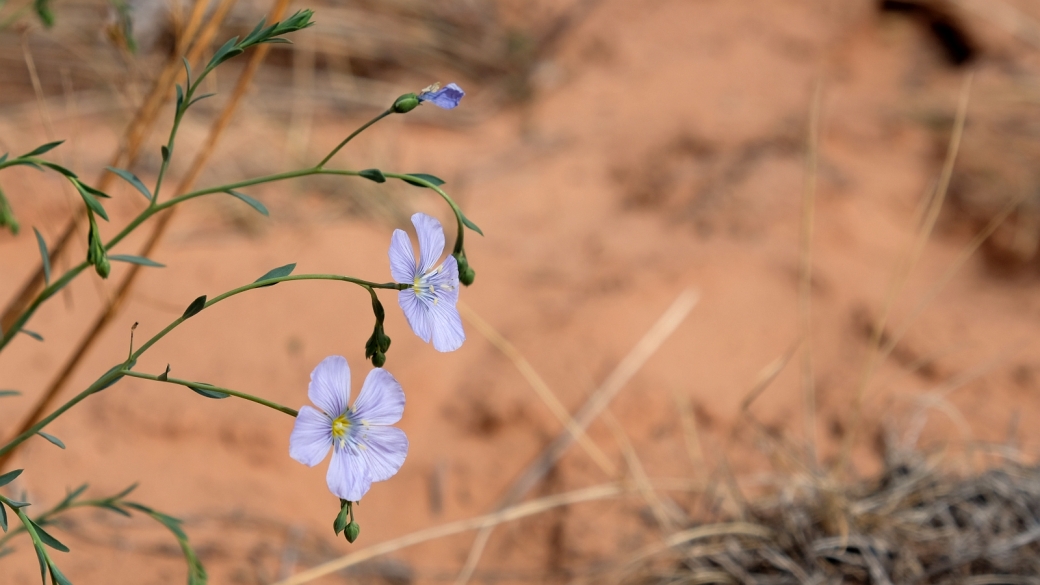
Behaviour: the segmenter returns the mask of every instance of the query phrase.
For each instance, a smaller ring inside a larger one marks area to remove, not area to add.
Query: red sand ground
[[[864,321],[880,315],[888,281],[915,234],[914,209],[940,167],[926,117],[952,117],[964,72],[947,67],[921,29],[903,18],[880,18],[869,2],[608,1],[577,28],[539,75],[539,94],[530,105],[490,113],[471,127],[434,126],[400,118],[382,123],[341,155],[342,164],[440,174],[487,237],[470,236],[468,249],[478,280],[461,298],[516,346],[570,409],[577,410],[682,290],[694,287],[702,299],[686,319],[611,405],[650,477],[715,478],[723,457],[744,486],[758,485],[776,471],[739,406],[762,370],[798,340],[798,249],[805,135],[814,79],[824,78],[819,182],[813,247],[812,344],[820,459],[832,463],[847,425],[867,345]],[[413,445],[399,476],[375,486],[360,507],[361,540],[350,546],[330,531],[337,503],[324,486],[325,466],[307,469],[287,457],[290,418],[239,400],[209,401],[183,390],[130,379],[90,399],[48,429],[69,445],[64,452],[39,439],[22,448],[14,465],[28,468],[17,484],[41,510],[83,481],[99,496],[140,481],[135,498],[182,518],[215,583],[261,583],[407,532],[488,511],[560,428],[512,364],[469,324],[467,344],[455,354],[440,355],[410,334],[392,295],[384,295],[393,345],[386,365],[407,389],[404,427]],[[306,272],[340,272],[378,280],[389,278],[385,252],[392,228],[415,209],[448,216],[435,199],[411,187],[321,181],[252,189],[273,211],[265,221],[234,200],[213,199],[186,206],[155,258],[169,266],[141,278],[129,304],[76,374],[66,397],[125,356],[130,324],[139,321],[138,340],[157,332],[199,294],[217,294],[291,261]],[[854,460],[861,475],[878,469],[880,429],[908,430],[910,413],[932,392],[946,397],[929,413],[922,446],[1011,441],[1027,455],[1037,452],[1040,433],[1031,422],[1040,408],[1040,352],[1034,340],[1040,304],[1032,279],[999,280],[973,258],[915,322],[896,352],[871,379]],[[150,351],[137,368],[158,373],[170,362],[175,375],[249,391],[295,407],[305,403],[308,372],[327,354],[345,354],[354,368],[355,390],[369,368],[362,355],[372,321],[365,292],[328,283],[293,283],[238,297],[190,321]],[[493,537],[476,573],[485,582],[563,581],[659,538],[634,499],[576,507],[502,527]],[[147,522],[84,510],[56,532],[74,551],[55,556],[75,583],[183,583],[183,565],[170,538]],[[111,288],[89,274],[39,312],[30,325],[47,343],[22,337],[0,356],[0,386],[22,389],[26,396],[0,402],[0,429],[16,425]],[[11,170],[3,180],[26,228],[19,238],[0,233],[0,298],[8,298],[37,263],[31,225],[53,238],[70,209],[55,179]],[[257,105],[247,107],[201,185],[290,167],[280,125],[243,121]],[[351,574],[353,579],[452,580],[467,555],[471,533],[403,550]],[[966,245],[971,233],[946,214],[891,312],[895,331]],[[1011,62],[1028,76],[1039,70],[1036,54],[987,22],[967,21],[986,48],[974,84],[972,111],[996,99],[999,69]],[[794,359],[750,409],[776,435],[804,444],[799,359]],[[119,125],[98,119],[78,123],[64,152],[79,169],[96,168],[108,155]],[[575,447],[536,493],[553,493],[609,480]],[[675,395],[692,400],[706,462],[696,467],[685,445]],[[319,113],[310,151],[320,154],[360,121]],[[24,150],[45,137],[35,121],[3,119],[0,134],[7,149]],[[24,542],[3,563],[2,583],[34,583],[37,566]],[[140,209],[141,198],[121,187],[109,205],[120,219]],[[610,429],[596,421],[590,435],[620,465],[624,462]],[[479,113],[492,110],[476,86],[464,104]],[[359,208],[396,218],[390,222],[352,213]],[[438,112],[422,118],[450,124],[454,113]],[[669,492],[680,505],[693,505],[694,496]]]

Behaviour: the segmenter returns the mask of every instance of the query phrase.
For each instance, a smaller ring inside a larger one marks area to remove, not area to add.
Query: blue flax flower
[[[456,307],[459,291],[459,271],[457,261],[451,254],[438,266],[434,268],[444,249],[445,239],[441,224],[437,219],[422,213],[416,213],[411,218],[417,232],[421,262],[417,263],[413,253],[411,240],[405,232],[399,229],[394,231],[389,252],[391,273],[396,283],[412,285],[399,292],[399,303],[411,327],[417,336],[427,342],[432,342],[435,349],[442,352],[454,351],[464,343],[465,337],[460,315]]]
[[[318,408],[303,406],[299,411],[290,439],[290,457],[312,468],[323,460],[332,446],[333,452],[327,475],[328,488],[340,499],[356,502],[370,489],[372,482],[386,480],[396,474],[406,458],[409,443],[404,431],[390,425],[400,420],[406,399],[400,385],[387,370],[376,368],[369,373],[353,406],[348,408],[350,393],[350,370],[345,358],[341,356],[326,357],[312,372],[307,396]]]
[[[459,86],[454,83],[450,83],[446,86],[439,89],[439,84],[435,84],[421,91],[417,98],[422,102],[429,102],[443,109],[453,109],[458,105],[465,93]]]

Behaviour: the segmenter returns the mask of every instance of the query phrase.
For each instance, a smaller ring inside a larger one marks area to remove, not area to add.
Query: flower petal
[[[359,453],[364,460],[370,477],[372,481],[384,481],[396,474],[403,464],[407,455],[409,444],[406,434],[399,428],[388,426],[374,426],[363,429],[359,434],[358,439],[360,448]]]
[[[427,101],[439,107],[446,109],[453,109],[458,105],[465,93],[459,86],[454,83],[449,83],[448,85],[434,92],[426,92],[422,93],[417,97],[422,101]]]
[[[292,458],[299,462],[312,467],[316,465],[324,459],[332,445],[332,420],[325,414],[310,406],[303,406],[298,413],[290,439],[289,453]]]
[[[334,449],[327,474],[327,483],[331,492],[339,498],[350,501],[359,501],[370,488],[372,481],[366,460],[361,456],[360,451],[357,447],[348,443],[342,447],[338,446]]]
[[[441,265],[425,279],[426,284],[434,286],[435,294],[438,299],[446,299],[453,305],[457,303],[459,287],[459,271],[457,261],[455,257],[449,255]],[[439,302],[446,302],[443,300],[439,300]]]
[[[407,284],[413,284],[415,276],[418,274],[410,237],[403,230],[397,229],[393,233],[389,250],[390,270],[395,282]]]
[[[410,217],[417,232],[421,262],[418,271],[421,275],[431,271],[444,250],[445,242],[444,232],[441,223],[434,217],[421,213],[417,213]]]
[[[444,298],[438,300],[442,301],[430,306],[430,317],[432,324],[432,339],[434,348],[441,352],[450,352],[459,349],[465,340],[465,335],[460,315],[454,303],[444,302]]]
[[[405,402],[405,396],[400,384],[387,370],[376,368],[369,372],[357,399],[352,408],[353,414],[351,419],[362,421],[365,426],[372,425],[390,425],[400,420],[403,413]]]
[[[331,418],[335,418],[346,412],[350,394],[350,370],[346,359],[341,356],[329,356],[319,363],[312,372],[308,389],[308,394],[310,401],[320,408]]]
[[[399,303],[413,332],[425,342],[429,342],[432,335],[431,322],[428,313],[429,309],[422,301],[417,298],[413,289],[407,289],[399,291]]]

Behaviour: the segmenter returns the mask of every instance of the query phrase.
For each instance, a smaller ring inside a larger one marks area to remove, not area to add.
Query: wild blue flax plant
[[[161,146],[161,164],[155,183],[149,187],[130,170],[108,167],[147,200],[147,207],[106,241],[101,229],[110,219],[102,202],[110,196],[82,181],[76,173],[45,158],[60,142],[47,143],[18,156],[0,155],[0,170],[20,165],[60,174],[80,194],[88,219],[87,258],[59,275],[53,273],[46,241],[39,230],[33,229],[44,267],[45,287],[5,331],[0,331],[0,352],[21,334],[43,341],[43,336],[26,328],[38,308],[89,268],[100,278],[108,278],[113,261],[159,268],[163,265],[147,258],[116,252],[126,237],[157,213],[202,196],[221,194],[235,197],[266,216],[269,212],[261,202],[240,191],[249,187],[315,175],[330,175],[376,182],[399,181],[436,193],[450,208],[456,220],[455,246],[442,261],[446,237],[439,221],[420,212],[411,217],[418,236],[418,260],[406,233],[396,229],[389,238],[388,270],[393,282],[377,282],[340,274],[294,274],[295,264],[277,267],[251,282],[212,297],[202,295],[189,302],[183,314],[135,349],[131,330],[129,353],[85,389],[0,448],[0,457],[36,436],[64,448],[62,440],[44,431],[51,423],[90,396],[113,386],[127,376],[183,387],[209,399],[241,398],[297,418],[289,440],[289,456],[308,466],[317,465],[332,451],[327,477],[329,491],[340,500],[333,530],[353,543],[360,531],[353,509],[375,482],[391,479],[404,463],[409,444],[404,432],[392,425],[402,417],[406,396],[397,380],[384,368],[391,341],[384,329],[385,312],[376,290],[397,290],[399,304],[412,331],[439,352],[455,351],[464,343],[465,335],[456,305],[460,286],[473,284],[475,273],[467,260],[464,246],[466,229],[483,234],[443,189],[444,181],[430,174],[389,172],[374,168],[358,170],[334,168],[329,162],[356,136],[386,116],[404,114],[426,103],[444,109],[455,108],[465,94],[457,85],[435,86],[400,96],[389,108],[338,143],[316,166],[205,188],[164,199],[162,189],[175,153],[178,129],[192,106],[210,95],[197,95],[203,80],[221,64],[262,43],[290,43],[286,36],[312,25],[312,11],[302,10],[283,21],[268,25],[262,20],[248,36],[228,40],[196,75],[185,60],[186,84],[177,86],[173,123],[166,143]],[[314,406],[303,406],[299,411],[254,395],[206,383],[172,377],[170,367],[158,375],[135,370],[138,359],[158,341],[211,306],[246,292],[283,282],[324,279],[356,285],[368,292],[376,322],[364,353],[373,364],[354,403],[350,404],[350,369],[345,358],[330,355],[313,370],[306,394]],[[56,565],[53,551],[68,552],[68,548],[47,530],[72,509],[94,507],[125,515],[140,513],[155,519],[173,533],[183,551],[189,567],[188,584],[201,585],[208,579],[178,520],[127,498],[135,486],[113,495],[91,499],[83,498],[87,485],[80,486],[50,510],[31,515],[31,502],[1,492],[25,471],[19,468],[0,476],[0,558],[11,551],[10,544],[18,535],[27,535],[37,555],[43,584],[65,585],[71,582]],[[0,226],[16,235],[20,232],[13,205],[0,189]],[[16,390],[0,390],[0,400],[20,395]]]

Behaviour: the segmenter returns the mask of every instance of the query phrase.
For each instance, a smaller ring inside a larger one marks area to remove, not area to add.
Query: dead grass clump
[[[671,549],[667,558],[650,559],[623,581],[627,583],[760,583],[929,584],[1040,583],[1040,496],[1040,468],[1009,463],[978,475],[958,477],[929,465],[921,455],[890,460],[879,480],[835,488],[817,480],[783,489],[778,497],[749,504],[744,521],[761,525],[773,534],[770,538],[724,535],[692,541]]]

